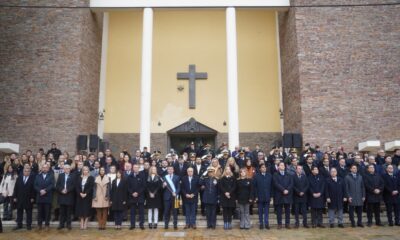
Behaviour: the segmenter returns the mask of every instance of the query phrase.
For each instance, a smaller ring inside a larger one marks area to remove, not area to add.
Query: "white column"
[[[238,93],[237,52],[237,45],[236,22],[236,15],[234,7],[228,7],[226,10],[226,24],[227,46],[227,74],[228,108],[229,142],[229,149],[233,151],[235,146],[239,145],[239,128],[238,105]]]
[[[283,106],[282,84],[281,73],[281,65],[280,50],[280,46],[279,27],[279,22],[278,11],[275,12],[276,31],[276,44],[277,50],[278,68],[278,80],[279,86],[278,84],[279,89],[280,107],[280,108],[282,112],[284,111]],[[280,118],[281,130],[282,135],[284,132],[284,119],[282,118]]]
[[[108,38],[109,24],[109,14],[108,12],[104,12],[103,17],[103,25],[102,40],[101,61],[100,77],[99,90],[99,102],[98,113],[100,117],[100,113],[101,114],[105,115],[105,99],[106,83],[107,61]],[[97,135],[101,138],[103,138],[104,130],[104,121],[106,120],[98,118],[98,130]]]
[[[140,124],[140,148],[143,149],[146,145],[150,150],[150,135],[151,113],[151,94],[152,72],[152,45],[153,23],[153,12],[152,8],[144,8],[143,19],[143,25],[142,48],[142,56],[141,79],[141,108],[140,115],[141,113]]]

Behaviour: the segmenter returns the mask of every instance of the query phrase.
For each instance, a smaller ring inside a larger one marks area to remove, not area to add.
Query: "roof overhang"
[[[116,9],[143,8],[149,7],[156,8],[223,8],[230,7],[253,8],[269,8],[279,10],[284,10],[290,7],[290,0],[111,0],[90,0],[90,8],[94,10],[104,11]]]

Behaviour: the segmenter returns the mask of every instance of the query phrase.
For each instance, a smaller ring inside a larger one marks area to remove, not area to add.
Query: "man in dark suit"
[[[32,218],[32,210],[35,197],[34,184],[35,177],[31,174],[31,167],[24,167],[23,171],[23,175],[17,178],[16,183],[14,188],[13,197],[15,204],[16,202],[17,214],[17,220],[16,218],[17,225],[13,230],[17,230],[22,228],[23,213],[24,209],[26,213],[26,224],[27,230],[31,230]]]
[[[197,207],[198,196],[199,188],[199,177],[194,175],[193,167],[189,167],[187,170],[187,176],[182,177],[181,186],[181,190],[182,194],[185,198],[184,205],[186,215],[186,222],[185,229],[192,227],[194,229],[196,229],[196,213],[195,211]]]
[[[259,173],[255,176],[253,180],[254,190],[254,200],[258,203],[259,225],[260,230],[265,228],[269,230],[269,210],[270,202],[272,194],[272,176],[268,171],[267,173],[267,168],[265,164],[260,165],[260,169]]]
[[[330,173],[331,177],[327,178],[326,181],[325,194],[326,200],[328,204],[328,209],[329,223],[331,228],[335,227],[334,226],[335,215],[337,215],[338,221],[338,227],[343,228],[343,202],[347,201],[346,196],[346,190],[344,182],[344,179],[337,176],[337,172],[336,168],[331,168]]]
[[[144,230],[144,206],[145,198],[146,180],[142,173],[139,172],[139,167],[136,163],[133,166],[133,172],[130,177],[127,178],[128,184],[129,204],[131,208],[130,213],[130,230],[135,229],[136,215],[138,211],[139,217],[139,225],[142,230]]]
[[[194,172],[194,176],[196,176],[200,178],[202,178],[204,173],[207,171],[207,166],[202,162],[202,158],[197,157],[195,163],[192,167]],[[203,192],[204,192],[201,188],[199,191],[199,196],[201,203],[201,213],[204,217],[205,213],[205,205],[202,200]],[[203,157],[204,159],[208,156],[207,155]],[[197,212],[197,209],[196,210]]]
[[[277,215],[278,229],[282,229],[282,214],[283,208],[285,211],[285,228],[290,229],[290,206],[293,201],[293,180],[292,176],[285,171],[285,163],[281,162],[278,164],[279,172],[277,172],[273,175],[274,197],[274,203],[276,206]]]
[[[74,177],[70,174],[71,170],[71,166],[67,164],[63,166],[64,173],[60,174],[57,180],[56,187],[56,191],[58,192],[58,196],[57,200],[60,207],[60,220],[58,230],[63,229],[66,224],[68,230],[71,230],[71,215],[73,208],[75,194],[74,196],[74,185],[75,187]]]
[[[174,171],[174,175],[176,175],[180,177],[181,178],[187,174],[187,171],[188,165],[181,156],[180,158],[179,156],[178,162],[177,162],[173,164]]]
[[[304,172],[307,177],[312,175],[311,170],[311,169],[313,166],[313,159],[311,155],[307,155],[305,163],[303,164],[303,168]]]
[[[384,182],[380,174],[375,173],[375,166],[372,164],[367,166],[367,173],[364,174],[364,180],[366,191],[367,213],[367,226],[372,226],[372,219],[373,213],[375,216],[375,224],[378,226],[384,226],[381,222],[380,215],[380,204],[382,199],[382,195],[384,188]]]
[[[44,220],[46,229],[48,229],[50,224],[51,211],[52,197],[52,193],[55,185],[54,180],[54,175],[49,172],[50,166],[48,162],[42,166],[42,172],[36,176],[34,184],[34,188],[37,194],[36,196],[36,200],[38,211],[38,225],[40,231]]]
[[[171,212],[172,210],[173,216],[173,222],[174,228],[176,231],[177,227],[177,219],[178,221],[177,212],[177,208],[175,208],[175,201],[178,196],[179,196],[180,192],[180,180],[179,176],[175,175],[174,172],[174,167],[170,166],[168,166],[167,170],[168,174],[163,177],[163,188],[165,188],[163,195],[164,205],[164,220],[165,224],[164,228],[168,230]]]
[[[395,225],[400,226],[399,210],[399,201],[400,181],[399,176],[394,175],[394,169],[393,165],[389,165],[385,168],[387,173],[382,176],[382,177],[384,181],[384,191],[383,195],[385,204],[386,206],[387,216],[389,224],[389,226],[393,226],[395,223]],[[393,222],[393,211],[394,213],[394,224]]]
[[[304,173],[303,168],[300,164],[296,168],[296,173],[293,178],[293,190],[294,198],[295,220],[295,228],[299,228],[299,215],[301,212],[303,219],[303,227],[308,228],[309,228],[308,224],[307,223],[307,196],[309,185],[308,179],[307,178]]]

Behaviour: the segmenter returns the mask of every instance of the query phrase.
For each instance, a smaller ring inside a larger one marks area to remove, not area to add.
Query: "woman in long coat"
[[[320,175],[319,174],[319,170],[317,166],[312,166],[311,169],[312,174],[309,177],[309,192],[308,205],[310,206],[311,210],[312,227],[314,228],[318,226],[318,227],[325,228],[322,224],[322,211],[325,206],[324,192],[325,190],[325,179]]]
[[[235,195],[236,187],[236,179],[235,179],[231,170],[230,166],[226,166],[222,177],[219,181],[220,197],[220,203],[223,209],[224,229],[231,229],[232,227],[231,222],[232,224],[232,218],[236,205],[236,199]]]
[[[161,179],[157,174],[157,169],[155,166],[151,166],[149,170],[149,176],[147,177],[146,184],[146,206],[148,209],[148,219],[149,227],[150,229],[154,228],[155,229],[157,228],[158,220],[158,214],[159,210],[162,206],[162,197],[161,193],[162,189],[162,183]]]
[[[82,169],[82,175],[78,177],[75,188],[77,197],[76,202],[76,213],[75,211],[76,216],[80,218],[80,226],[81,230],[87,229],[87,223],[89,218],[91,214],[92,200],[93,187],[94,183],[94,179],[90,174],[89,168],[85,165]]]
[[[250,229],[250,217],[249,215],[250,203],[252,203],[253,192],[253,188],[252,179],[248,178],[247,172],[247,168],[243,168],[239,170],[240,176],[237,182],[236,194],[240,212],[240,229]]]
[[[119,171],[116,173],[116,177],[112,183],[111,192],[111,210],[112,210],[114,214],[115,226],[117,230],[121,230],[121,227],[123,218],[124,210],[126,210],[127,206],[128,191],[127,188],[127,181],[123,178],[123,174]]]
[[[99,175],[96,177],[94,186],[93,191],[93,196],[92,207],[96,209],[96,213],[98,221],[99,226],[99,230],[105,230],[106,225],[107,221],[108,211],[110,204],[110,198],[111,184],[110,179],[106,174],[105,169],[106,168],[102,167],[99,170]]]

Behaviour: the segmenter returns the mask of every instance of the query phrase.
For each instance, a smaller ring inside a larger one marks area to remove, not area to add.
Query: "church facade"
[[[216,147],[226,141],[231,149],[238,145],[251,147],[258,143],[265,147],[281,144],[283,133],[300,133],[304,141],[323,146],[342,146],[351,150],[360,142],[367,140],[391,141],[400,136],[400,27],[399,5],[394,1],[337,1],[317,0],[191,1],[129,1],[77,0],[47,3],[32,1],[25,3],[6,1],[0,9],[1,56],[0,79],[0,142],[20,143],[22,150],[29,148],[34,149],[57,142],[61,149],[75,152],[77,135],[98,134],[115,152],[125,149],[129,151],[146,146],[164,152],[171,148],[180,149],[184,143],[194,141],[198,144],[210,143]]]

